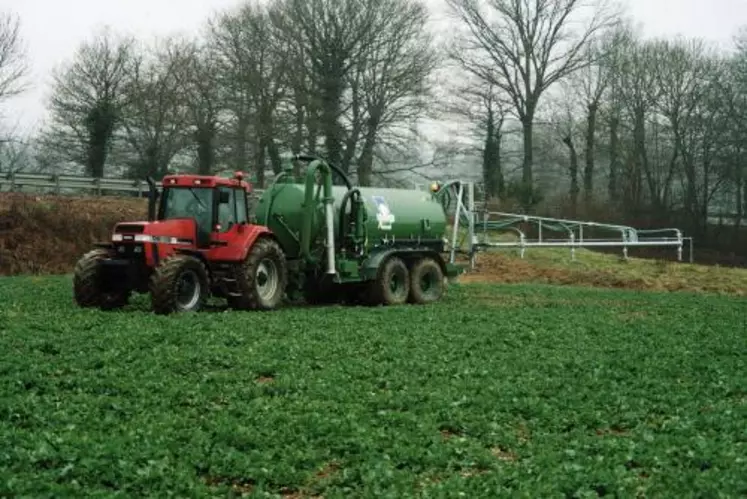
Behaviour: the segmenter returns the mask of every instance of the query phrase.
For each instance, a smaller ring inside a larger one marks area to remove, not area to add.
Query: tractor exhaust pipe
[[[150,175],[146,179],[149,187],[148,202],[148,220],[151,222],[155,220],[156,216],[156,203],[158,194],[154,179]]]

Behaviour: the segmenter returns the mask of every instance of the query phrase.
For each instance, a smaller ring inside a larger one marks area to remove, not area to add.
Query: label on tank
[[[395,218],[385,200],[383,196],[371,196],[376,205],[377,211],[376,217],[378,222],[378,228],[381,230],[391,230],[394,222]]]

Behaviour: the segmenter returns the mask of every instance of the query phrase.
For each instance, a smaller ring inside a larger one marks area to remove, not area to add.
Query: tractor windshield
[[[209,188],[172,187],[164,189],[161,205],[161,210],[159,218],[162,220],[180,218],[194,218],[200,230],[207,230],[209,233],[212,220],[212,204],[213,190]]]

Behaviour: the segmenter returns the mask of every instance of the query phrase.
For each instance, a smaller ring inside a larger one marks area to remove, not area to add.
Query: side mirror
[[[223,191],[219,191],[219,203],[222,204],[228,204],[230,200],[230,197],[229,192]]]

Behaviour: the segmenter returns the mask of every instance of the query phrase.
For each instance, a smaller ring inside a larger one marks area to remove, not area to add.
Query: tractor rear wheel
[[[374,304],[394,305],[398,305],[406,303],[410,290],[410,281],[408,268],[402,259],[398,257],[391,257],[384,262],[380,269],[376,280],[372,283],[371,294]]]
[[[157,267],[150,281],[151,302],[153,311],[158,314],[168,314],[174,312],[182,312],[199,311],[204,305],[207,299],[209,290],[209,279],[207,271],[203,263],[197,258],[187,255],[176,255],[170,257]]]
[[[100,283],[100,261],[110,256],[109,252],[105,249],[94,249],[83,255],[78,261],[75,266],[73,282],[75,300],[78,305],[85,308],[98,307],[105,310],[119,308],[127,304],[131,293],[129,290],[116,292],[103,292]]]
[[[288,280],[288,273],[284,251],[277,242],[268,238],[262,238],[256,242],[250,250],[244,262],[237,267],[236,280],[241,296],[229,298],[229,303],[232,308],[244,310],[271,310],[280,306],[284,297]]]
[[[445,288],[444,281],[444,275],[440,265],[433,258],[426,258],[417,261],[410,271],[410,293],[408,301],[412,303],[421,304],[433,303],[441,299],[444,293]]]

